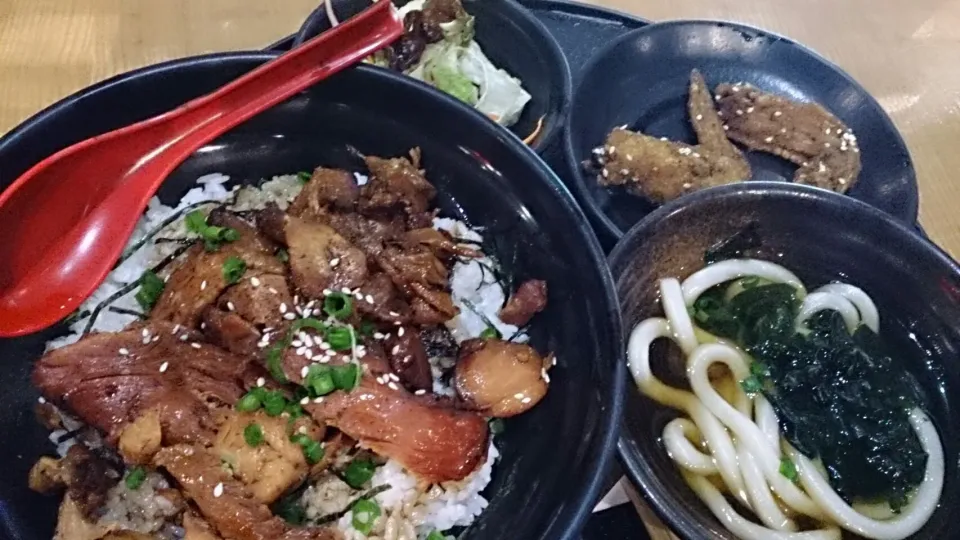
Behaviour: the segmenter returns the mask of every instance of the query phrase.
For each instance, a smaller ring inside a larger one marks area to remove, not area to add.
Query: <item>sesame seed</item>
[[[142,343],[145,344],[145,345],[150,343],[151,338],[149,336],[143,338]]]
[[[342,287],[341,292],[344,294],[351,294],[351,289],[347,287]]]
[[[660,137],[660,141],[668,141],[668,138],[666,137]]]
[[[272,287],[269,287],[268,290],[270,292],[273,294],[279,294],[279,292],[276,288]]]
[[[400,327],[397,332],[398,337],[402,337],[404,335],[405,331],[403,327]]]
[[[335,259],[331,259],[329,262],[330,267],[335,267],[340,263],[340,259],[338,258],[333,258]]]
[[[218,498],[218,497],[222,496],[224,489],[222,482],[216,485],[213,491],[213,493],[214,497]]]
[[[396,345],[392,348],[391,353],[392,355],[396,355],[398,353],[400,348],[399,345]]]
[[[552,359],[552,366],[556,366],[557,364],[557,359],[555,355]]]
[[[357,292],[355,294],[354,292],[354,297],[359,301],[363,301],[364,299],[363,293]]]
[[[737,115],[739,116],[743,115],[743,111],[739,109],[737,109],[736,112]]]
[[[120,348],[118,352],[119,352],[120,355],[124,355],[125,356],[129,354],[129,350],[125,348]]]
[[[169,363],[165,361],[159,367],[159,372],[161,373],[165,372],[168,368],[169,367]]]
[[[379,376],[375,379],[377,383],[382,385],[386,382],[382,376]]]
[[[695,119],[698,120],[698,121],[703,119],[703,115],[701,114],[697,114],[699,115],[696,115]]]
[[[722,99],[722,95],[718,94],[715,95],[715,100],[720,100]]]
[[[728,131],[729,130],[729,126],[725,124],[721,127],[723,127],[724,131]]]
[[[307,426],[303,425],[304,426],[301,426],[297,429],[298,433],[302,434],[306,434],[307,432]],[[305,405],[309,403],[309,398],[304,398],[300,401],[302,405]]]
[[[297,347],[301,347],[305,344],[300,340],[293,340],[291,343],[292,346]]]
[[[279,307],[279,312],[283,314],[284,313],[286,313],[288,309],[286,303],[281,303]]]
[[[395,391],[400,389],[399,388],[394,382],[389,382],[387,385],[390,389],[395,390]]]
[[[388,378],[396,382],[400,382],[400,378],[394,373],[391,372],[387,374]]]
[[[362,358],[366,356],[366,351],[359,351],[355,354],[358,358]]]
[[[309,349],[306,349],[304,353],[304,357],[310,360],[313,358],[314,354],[312,350],[308,348]]]
[[[422,389],[420,389],[416,391],[415,390],[414,394],[420,396],[420,395],[424,395],[426,392],[426,390]]]
[[[627,175],[629,174],[629,170],[627,169],[621,169],[620,172],[621,175]]]
[[[371,294],[370,296],[369,294],[364,297],[365,301],[369,304],[373,304],[374,303],[374,299]]]
[[[201,347],[200,343],[194,342],[192,344],[191,342],[191,347],[196,349],[200,349]]]
[[[331,349],[325,351],[325,355],[329,357],[334,357],[336,354],[336,352]]]
[[[161,336],[152,336],[154,337],[150,340],[153,342],[155,342],[159,341],[160,337]]]
[[[318,345],[320,349],[326,351],[330,349],[330,344],[324,341],[320,341]]]
[[[300,374],[302,375],[300,376],[305,378],[309,373],[309,369],[308,366],[304,366],[301,370]]]
[[[746,113],[752,113],[754,111],[754,107],[751,106],[746,109]]]
[[[678,149],[678,153],[681,155],[690,155],[693,151],[689,148],[686,147]]]
[[[514,395],[515,400],[516,399],[522,399],[524,398],[524,394],[522,393],[518,393]]]
[[[822,173],[825,172],[826,172],[827,168],[823,162],[821,160],[818,165],[818,171]]]
[[[46,402],[45,398],[41,396],[41,397],[38,398],[38,402],[41,404],[47,403]]]
[[[302,405],[306,405],[309,404],[309,400],[310,401],[308,397],[305,397],[301,399],[299,403]],[[305,426],[302,428],[305,429]]]
[[[682,187],[685,189],[689,189],[692,187],[692,183],[687,182],[682,185]]]
[[[181,340],[179,341],[187,341],[189,338],[188,334],[182,334],[179,339]]]
[[[541,376],[544,381],[548,383],[550,382],[550,378],[546,370],[547,369],[541,368]]]
[[[389,311],[388,314],[392,317],[399,317],[399,313],[393,311]]]
[[[373,335],[374,339],[381,340],[385,337],[383,333],[379,332],[375,332]]]
[[[529,397],[526,397],[521,400],[521,403],[526,404],[531,402],[533,400]]]
[[[773,114],[774,117],[780,117],[782,114],[782,112],[780,111],[775,111]]]
[[[831,130],[832,129],[828,128],[826,129],[825,130],[825,134],[829,135],[831,134]]]
[[[288,320],[292,320],[296,318],[296,315],[293,313],[287,313],[283,315],[283,319]]]
[[[632,155],[628,154],[626,156],[627,161],[632,161],[633,159]]]
[[[256,381],[256,386],[258,387],[262,387],[265,385],[265,381],[266,382],[264,377],[259,377]]]
[[[203,280],[200,285],[200,291],[205,290],[205,289],[207,285],[207,281],[205,280]]]
[[[773,137],[771,136],[769,136],[764,139],[764,141],[767,143],[772,143],[773,141]]]
[[[321,404],[324,398],[322,397],[318,397],[313,400],[313,403],[319,404],[320,402]]]
[[[333,292],[329,289],[324,289],[321,293],[325,296],[329,296]]]
[[[175,334],[180,330],[181,326],[180,324],[176,324],[173,328],[171,332],[171,334]]]
[[[203,321],[200,325],[200,329],[202,330],[206,328],[206,323],[204,322]]]
[[[302,346],[301,346],[297,348],[295,352],[297,356],[303,356],[306,350],[306,347]]]
[[[846,183],[846,179],[842,178],[838,178],[838,183],[841,185],[845,185]]]
[[[258,287],[261,283],[260,279],[256,277],[250,277],[250,282],[253,287]]]
[[[691,155],[695,158],[699,158],[702,156],[698,153],[695,152]]]
[[[784,134],[787,133],[787,129],[785,128],[781,128],[780,132]]]
[[[825,143],[824,144],[825,148],[830,148],[831,146],[832,145],[828,142],[827,142]]]
[[[150,332],[149,329],[145,328],[143,328],[141,333],[142,337],[148,337],[150,336]]]

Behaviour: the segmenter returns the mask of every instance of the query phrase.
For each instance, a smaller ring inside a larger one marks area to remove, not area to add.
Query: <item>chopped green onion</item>
[[[345,327],[335,327],[329,329],[325,337],[326,340],[334,351],[343,351],[351,349],[353,342],[352,329]]]
[[[131,490],[137,490],[142,485],[146,478],[147,473],[144,467],[136,466],[128,470],[124,480],[126,487]]]
[[[327,332],[329,328],[324,322],[314,318],[305,318],[294,321],[291,329],[291,333],[295,333],[298,332],[304,328],[309,328],[321,332]]]
[[[270,350],[268,351],[266,360],[268,371],[275,380],[280,383],[286,383],[288,380],[283,370],[282,364],[283,352],[287,345],[285,341],[282,341],[272,346]]]
[[[343,320],[350,316],[353,310],[353,302],[351,296],[341,292],[334,292],[324,298],[323,311],[335,318]]]
[[[355,529],[365,535],[370,533],[376,520],[381,514],[381,509],[375,501],[368,499],[361,498],[356,501],[351,508],[352,512],[352,524]]]
[[[223,277],[228,284],[233,284],[239,281],[245,272],[247,268],[245,261],[239,257],[235,256],[230,256],[223,262],[222,269]]]
[[[164,281],[154,272],[148,270],[142,274],[139,281],[140,285],[140,290],[136,293],[135,298],[138,303],[143,309],[148,310],[153,307],[161,295],[165,287]]]
[[[740,382],[741,388],[748,394],[756,394],[762,391],[762,384],[760,380],[755,376],[751,375]]]
[[[289,261],[289,255],[288,251],[284,249],[280,249],[276,254],[276,256],[281,262],[286,263]]]
[[[236,241],[239,237],[239,232],[232,228],[223,228],[219,235],[220,239],[226,242],[232,242]]]
[[[346,483],[355,489],[359,489],[373,477],[376,467],[372,461],[368,459],[354,459],[347,467],[344,471],[342,477]]]
[[[488,327],[481,332],[479,337],[483,339],[499,339],[501,336],[500,332],[494,327]]]
[[[325,452],[322,444],[309,438],[307,435],[298,433],[290,436],[290,441],[300,446],[308,463],[312,465],[317,463],[323,459]]]
[[[779,470],[780,474],[793,482],[797,482],[798,478],[799,478],[798,471],[795,464],[787,457],[782,458],[780,463]]]
[[[261,396],[262,392],[257,392],[255,389],[246,394],[237,402],[236,407],[239,412],[251,412],[260,408],[261,404]]]
[[[206,217],[201,210],[194,210],[186,215],[185,220],[185,224],[188,231],[198,234],[202,234],[207,227]]]
[[[293,401],[287,403],[285,411],[289,416],[291,420],[295,420],[303,416],[304,412],[302,406],[297,402],[291,402]]]
[[[425,540],[446,540],[447,538],[445,535],[440,532],[436,530],[434,530],[427,536]]]
[[[333,367],[331,372],[332,380],[336,388],[342,390],[349,392],[359,384],[361,373],[359,366],[354,363],[349,363]]]
[[[312,176],[310,172],[305,171],[301,171],[297,173],[298,180],[299,179],[302,183],[306,183],[309,182]]]
[[[255,423],[250,423],[245,428],[243,433],[245,442],[252,447],[257,447],[263,442],[264,436],[263,431],[260,425]]]
[[[365,320],[360,323],[358,330],[358,332],[361,336],[368,337],[373,336],[376,331],[376,325],[370,321]]]
[[[326,395],[334,391],[336,388],[332,375],[330,366],[314,364],[310,366],[308,373],[302,384],[310,391],[311,397],[317,397]]]
[[[503,420],[499,418],[495,418],[490,420],[489,424],[490,430],[493,435],[497,435],[501,433],[505,430],[505,425]]]
[[[750,364],[749,369],[751,374],[759,380],[769,375],[769,370],[765,364],[759,361],[755,361]]]
[[[278,391],[273,391],[271,392],[265,392],[262,401],[265,412],[272,417],[278,416],[283,413],[286,408],[287,401],[283,394]]]

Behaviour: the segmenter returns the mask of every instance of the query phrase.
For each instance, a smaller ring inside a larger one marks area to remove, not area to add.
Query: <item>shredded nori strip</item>
[[[895,512],[905,503],[908,494],[923,480],[928,457],[908,419],[909,410],[922,404],[916,385],[897,355],[875,333],[862,324],[851,336],[840,313],[830,310],[822,311],[807,320],[808,332],[796,332],[795,321],[801,302],[792,286],[785,284],[754,284],[725,302],[724,283],[703,294],[693,305],[692,314],[700,327],[717,335],[735,340],[755,360],[751,366],[751,376],[740,383],[764,394],[775,408],[785,437],[802,453],[823,462],[833,486],[845,500],[888,501]]]
[[[128,315],[136,317],[142,319],[146,319],[147,315],[141,312],[136,311],[118,307],[110,306],[107,311],[124,315]]]
[[[81,335],[87,335],[92,329],[101,311],[118,299],[140,286],[140,280],[138,279],[129,283],[114,293],[95,307],[91,314],[86,326]],[[156,265],[149,270],[155,273],[158,272],[167,266],[189,248],[189,246],[180,246],[173,252]]]

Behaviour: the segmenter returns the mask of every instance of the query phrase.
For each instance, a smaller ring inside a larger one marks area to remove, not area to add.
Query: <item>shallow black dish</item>
[[[613,452],[624,384],[620,319],[611,278],[598,244],[571,195],[531,150],[458,101],[397,74],[367,66],[350,70],[266,112],[220,138],[184,163],[166,182],[158,195],[168,203],[179,198],[199,175],[220,171],[241,182],[322,165],[351,167],[357,162],[345,145],[350,144],[366,154],[399,155],[419,145],[428,176],[440,191],[439,204],[443,212],[486,227],[505,263],[518,256],[509,269],[519,277],[537,276],[550,282],[550,305],[534,329],[534,345],[558,353],[559,363],[549,395],[534,411],[508,422],[500,443],[502,456],[489,489],[490,507],[460,538],[574,538],[599,495],[601,473]],[[38,160],[74,142],[160,113],[219,86],[271,58],[276,53],[232,53],[191,58],[153,66],[116,77],[70,97],[38,114],[0,140],[0,189]],[[27,540],[50,539],[55,522],[57,500],[28,491],[27,471],[38,456],[55,450],[31,412],[38,395],[28,380],[32,364],[58,328],[24,338],[0,341],[4,375],[0,383],[0,432],[9,435],[0,449],[0,537]],[[394,99],[409,105],[396,108]]]
[[[508,129],[522,139],[534,132],[539,118],[543,117],[543,128],[531,145],[538,153],[557,138],[568,113],[572,91],[570,71],[565,57],[556,41],[540,21],[513,0],[463,0],[464,8],[476,18],[476,40],[493,63],[519,79],[531,97],[517,123]],[[330,28],[324,6],[320,5],[311,13],[296,35],[294,47]],[[357,14],[370,5],[370,0],[332,0],[333,9],[338,19],[342,21]],[[394,4],[403,5],[407,0],[401,0]],[[395,101],[396,106],[410,106]]]
[[[656,207],[650,202],[619,189],[603,188],[581,166],[594,147],[601,145],[612,128],[621,125],[649,134],[689,142],[695,141],[685,114],[690,71],[699,68],[711,88],[722,82],[746,82],[794,100],[819,103],[852,128],[858,138],[863,166],[858,182],[848,194],[911,224],[917,220],[918,197],[915,173],[904,141],[877,101],[843,71],[810,50],[786,38],[743,25],[712,21],[676,21],[649,25],[625,34],[596,55],[581,73],[564,136],[565,159],[573,189],[598,228],[598,233],[616,239]],[[796,167],[769,154],[747,152],[756,180],[790,180]]]
[[[927,400],[925,407],[938,428],[945,454],[946,474],[940,506],[915,538],[955,538],[960,528],[954,516],[960,506],[960,416],[956,410],[960,396],[960,266],[907,225],[859,201],[819,189],[785,183],[757,182],[719,187],[685,196],[652,212],[626,234],[609,257],[616,281],[627,335],[642,319],[660,314],[657,281],[663,277],[684,278],[703,266],[704,251],[716,242],[729,238],[750,223],[757,223],[762,241],[762,258],[773,260],[793,271],[810,287],[838,279],[861,287],[878,303],[881,335],[896,349],[904,352],[904,362],[925,390]],[[642,396],[631,382],[626,393],[624,425],[618,447],[623,465],[656,511],[677,534],[686,539],[716,538],[733,539],[686,485],[659,442],[663,427],[675,413]]]

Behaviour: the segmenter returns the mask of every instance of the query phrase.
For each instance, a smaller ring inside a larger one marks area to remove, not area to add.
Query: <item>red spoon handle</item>
[[[164,158],[179,162],[188,157],[204,144],[255,115],[310,87],[319,81],[361,60],[390,43],[402,33],[402,24],[395,9],[390,2],[385,0],[375,3],[364,12],[337,27],[335,31],[324,33],[273,61],[266,63],[210,94],[194,100],[167,114],[149,121],[158,123],[172,134],[169,147],[163,150]]]

